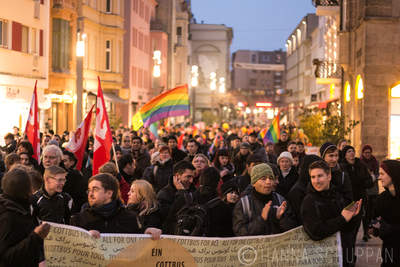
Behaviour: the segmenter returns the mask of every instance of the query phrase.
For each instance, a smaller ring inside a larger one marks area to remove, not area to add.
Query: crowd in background
[[[340,231],[342,243],[344,266],[354,266],[356,261],[355,248],[356,236],[362,224],[364,233],[362,238],[367,243],[373,234],[383,240],[382,258],[384,266],[399,266],[400,236],[400,162],[388,159],[379,164],[370,145],[364,145],[357,158],[355,149],[345,139],[336,144],[327,142],[319,148],[319,155],[306,154],[304,140],[291,138],[291,133],[282,128],[278,142],[263,141],[259,136],[260,127],[223,127],[206,127],[200,130],[192,126],[163,127],[156,136],[144,128],[138,132],[122,128],[112,129],[114,144],[110,160],[99,169],[99,174],[92,177],[93,137],[89,138],[81,170],[76,170],[77,159],[74,154],[64,148],[69,140],[69,133],[65,131],[62,136],[49,132],[41,135],[41,160],[33,159],[33,147],[28,141],[19,135],[18,130],[5,136],[5,146],[1,148],[0,171],[1,182],[0,211],[0,266],[35,266],[44,260],[43,241],[49,230],[49,224],[38,224],[43,221],[74,225],[91,231],[94,237],[104,233],[148,233],[156,240],[161,233],[166,234],[216,237],[225,237],[278,234],[302,225],[312,240],[320,240]],[[378,176],[384,191],[379,195]]]

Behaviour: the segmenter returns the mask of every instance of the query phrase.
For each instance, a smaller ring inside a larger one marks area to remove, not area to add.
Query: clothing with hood
[[[172,159],[168,159],[167,161],[162,162],[158,161],[154,164],[146,168],[143,174],[143,178],[149,182],[153,187],[155,192],[158,193],[161,189],[167,185],[168,185],[168,182],[173,175],[173,164],[174,164]]]
[[[376,218],[380,217],[380,228],[377,234],[383,241],[382,248],[382,257],[383,261],[381,266],[386,267],[390,266],[395,267],[400,266],[400,212],[399,208],[400,204],[400,162],[395,160],[386,160],[382,162],[381,166],[391,178],[394,185],[395,195],[393,196],[387,187],[378,197],[374,211],[374,217]]]
[[[315,190],[310,182],[307,189],[307,194],[304,198],[301,209],[301,216],[303,220],[303,228],[310,238],[315,241],[321,240],[334,234],[340,230],[343,253],[344,266],[354,266],[355,257],[354,253],[355,241],[353,233],[357,220],[354,218],[347,222],[341,214],[342,210],[347,206],[346,202],[341,193],[337,191],[335,186],[331,184],[330,188],[327,190],[319,192]]]
[[[0,267],[12,267],[16,266],[33,267],[37,267],[39,263],[44,260],[43,245],[43,240],[39,235],[34,232],[35,227],[39,224],[30,212],[30,204],[28,200],[24,201],[18,200],[4,194],[0,196]]]
[[[67,193],[63,192],[59,193],[57,192],[51,196],[47,192],[44,187],[40,189],[32,196],[31,201],[33,209],[33,216],[35,216],[41,221],[47,221],[62,224],[69,224],[73,202],[71,196]]]
[[[70,223],[71,225],[83,228],[87,230],[96,230],[102,233],[142,233],[138,226],[136,213],[125,208],[122,204],[120,200],[114,200],[109,203],[104,205],[91,207],[89,205],[83,208],[81,212],[72,216]]]
[[[366,166],[361,162],[359,158],[355,158],[354,164],[349,163],[345,157],[340,165],[342,169],[348,174],[352,185],[353,201],[357,201],[362,198],[366,198],[366,189],[371,187],[373,185],[373,181],[371,176]],[[354,148],[350,146],[346,146],[342,149],[345,156],[346,152],[352,148],[354,152]]]
[[[302,203],[305,196],[307,192],[307,187],[310,182],[309,167],[313,162],[318,161],[323,159],[315,155],[306,155],[304,158],[299,170],[299,179],[292,188],[287,195],[287,199],[291,205],[296,216],[298,224],[302,226],[301,207]]]
[[[369,145],[365,145],[362,147],[362,151],[360,159],[367,167],[370,173],[371,173],[377,178],[379,177],[379,163],[378,161],[373,155],[368,159],[363,156],[364,151],[368,149],[368,150],[373,151],[371,146]],[[367,195],[370,195],[377,196],[379,193],[378,179],[376,179],[375,180],[372,187],[368,189],[367,190]]]

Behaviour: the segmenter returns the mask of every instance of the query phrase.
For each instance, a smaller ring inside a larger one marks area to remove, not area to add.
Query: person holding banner
[[[49,233],[50,225],[44,222],[39,227],[37,221],[30,213],[30,204],[29,199],[31,195],[31,183],[30,178],[27,172],[18,168],[14,168],[5,174],[2,180],[2,187],[5,193],[0,196],[0,266],[11,267],[17,266],[32,267],[36,267],[44,260],[43,241]]]
[[[303,221],[303,226],[305,231],[313,241],[321,240],[330,236],[340,231],[343,253],[343,266],[354,266],[356,258],[355,255],[355,244],[353,234],[355,226],[359,221],[353,218],[359,214],[361,208],[362,200],[354,202],[347,206],[344,198],[341,192],[337,191],[335,186],[331,182],[332,176],[330,166],[324,161],[320,160],[312,163],[309,168],[309,172],[311,180],[307,194],[303,201],[301,209],[301,214]]]
[[[249,194],[242,197],[240,201],[235,206],[233,214],[233,230],[236,236],[267,235],[281,233],[290,230],[296,226],[296,222],[295,217],[284,198],[273,190],[276,180],[275,176],[270,166],[264,162],[253,167],[251,171],[251,184],[253,188]]]
[[[118,198],[119,192],[119,187],[117,179],[110,174],[104,173],[100,173],[90,178],[88,185],[88,206],[84,207],[81,212],[71,217],[71,225],[83,228],[91,232],[94,237],[99,237],[101,233],[142,233],[137,223],[137,216],[135,212],[127,210]],[[151,234],[152,239],[159,239],[161,234],[161,230],[156,228],[148,228],[143,232],[146,234]]]

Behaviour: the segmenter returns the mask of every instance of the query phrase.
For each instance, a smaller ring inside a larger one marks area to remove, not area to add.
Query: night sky
[[[205,24],[223,24],[233,28],[234,37],[231,47],[231,52],[241,49],[258,50],[266,50],[285,49],[285,42],[287,38],[304,16],[308,13],[315,13],[315,9],[312,5],[312,0],[192,0],[192,12],[198,24],[204,21]]]

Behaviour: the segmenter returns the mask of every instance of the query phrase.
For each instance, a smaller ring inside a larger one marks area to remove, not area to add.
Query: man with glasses
[[[71,225],[77,226],[86,229],[96,238],[100,237],[100,233],[141,233],[137,223],[138,221],[136,213],[125,208],[118,196],[119,194],[119,187],[117,179],[111,175],[106,173],[102,173],[94,176],[89,179],[88,188],[88,205],[83,208],[81,212],[75,215],[71,219]],[[161,230],[156,228],[147,228],[143,233],[152,235],[152,239],[159,239],[161,234]]]
[[[66,178],[67,172],[63,168],[56,166],[51,166],[45,170],[44,175],[44,183],[41,189],[38,190],[33,196],[31,200],[33,208],[33,215],[37,217],[41,221],[46,221],[64,224],[68,224],[70,219],[73,199],[71,197],[68,193],[63,192],[63,188],[66,182]]]
[[[66,168],[62,162],[63,156],[63,152],[58,146],[54,145],[49,145],[44,148],[42,155],[42,165],[43,171],[48,168],[52,166],[56,166],[64,168],[66,173],[66,181],[62,191],[71,195],[74,201],[74,205],[72,208],[72,212],[75,213],[80,211],[81,207],[87,200],[87,196],[85,191],[87,187],[87,179],[84,179],[80,172],[78,170],[71,168]]]

